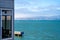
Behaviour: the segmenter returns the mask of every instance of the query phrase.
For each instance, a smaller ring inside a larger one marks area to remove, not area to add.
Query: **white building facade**
[[[0,40],[14,40],[14,0],[0,0]]]

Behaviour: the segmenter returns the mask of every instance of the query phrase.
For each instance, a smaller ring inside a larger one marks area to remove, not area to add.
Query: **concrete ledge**
[[[16,36],[21,36],[25,33],[23,32],[15,31],[14,34]]]

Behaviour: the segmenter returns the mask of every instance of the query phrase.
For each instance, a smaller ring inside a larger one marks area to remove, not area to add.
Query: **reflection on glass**
[[[11,14],[13,12],[10,10],[2,10],[2,14]]]
[[[12,17],[10,16],[4,16],[6,15],[2,16],[2,38],[10,38],[12,35]]]

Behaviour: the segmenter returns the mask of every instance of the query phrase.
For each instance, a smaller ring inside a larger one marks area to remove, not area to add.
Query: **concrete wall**
[[[14,8],[14,0],[0,0],[0,8]]]

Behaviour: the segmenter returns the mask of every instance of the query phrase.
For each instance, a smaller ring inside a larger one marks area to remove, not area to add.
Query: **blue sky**
[[[60,15],[60,0],[17,0],[19,1],[15,0],[15,19],[20,18],[31,18],[43,16],[46,17],[56,16]]]

